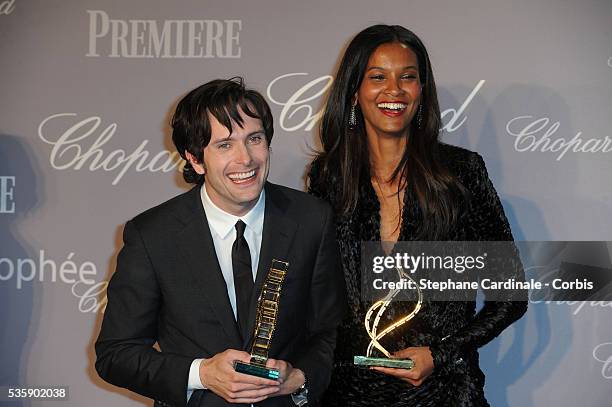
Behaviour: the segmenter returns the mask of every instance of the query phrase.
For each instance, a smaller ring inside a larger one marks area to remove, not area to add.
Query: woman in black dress
[[[477,349],[490,341],[526,312],[527,301],[487,301],[477,314],[474,298],[464,302],[434,302],[425,300],[423,307],[413,320],[382,339],[381,343],[398,357],[414,359],[416,365],[412,370],[376,368],[366,369],[353,366],[353,356],[364,354],[370,340],[364,328],[363,320],[370,304],[360,298],[360,253],[362,241],[384,241],[389,242],[417,240],[500,241],[514,239],[496,191],[488,177],[483,158],[474,152],[441,143],[438,138],[441,121],[434,79],[427,51],[417,35],[400,26],[377,25],[367,28],[356,36],[349,45],[342,60],[328,99],[321,125],[322,151],[313,162],[308,175],[310,192],[329,201],[337,213],[337,232],[349,300],[349,312],[339,330],[335,365],[330,386],[324,398],[323,406],[488,406],[484,393],[484,376],[479,367]],[[381,326],[411,312],[415,303],[397,301],[392,303]],[[522,271],[519,267],[512,277],[522,279]]]

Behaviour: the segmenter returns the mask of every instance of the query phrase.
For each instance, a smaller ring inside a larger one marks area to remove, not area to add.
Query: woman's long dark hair
[[[459,210],[459,198],[464,190],[461,184],[442,163],[439,156],[439,136],[441,120],[435,83],[428,54],[421,40],[411,31],[401,26],[375,25],[364,30],[355,36],[346,49],[330,92],[321,124],[320,133],[323,150],[318,159],[321,166],[321,179],[326,181],[328,189],[334,185],[335,209],[341,215],[350,215],[356,208],[359,198],[359,187],[362,182],[370,182],[370,160],[364,122],[360,109],[356,109],[357,125],[351,130],[347,124],[353,97],[361,86],[369,58],[376,48],[383,44],[397,42],[407,45],[417,56],[422,92],[421,96],[422,118],[420,127],[414,118],[411,123],[404,153],[392,176],[393,182],[399,177],[399,187],[410,187],[415,192],[420,205],[422,217],[417,235],[421,238],[435,239],[441,237],[457,219]]]

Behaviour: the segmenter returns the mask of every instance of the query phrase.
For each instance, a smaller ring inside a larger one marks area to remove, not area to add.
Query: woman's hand
[[[414,365],[412,369],[403,369],[379,367],[372,367],[370,369],[399,378],[415,386],[420,386],[429,375],[433,372],[434,366],[433,359],[429,347],[410,347],[394,353],[392,358],[405,359],[413,359]]]

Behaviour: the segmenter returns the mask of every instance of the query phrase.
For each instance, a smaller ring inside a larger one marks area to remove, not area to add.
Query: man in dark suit
[[[141,214],[127,223],[124,230],[124,245],[118,257],[116,270],[108,286],[108,302],[96,348],[96,370],[105,381],[155,399],[155,405],[223,406],[235,403],[271,406],[315,405],[329,382],[337,326],[344,311],[344,285],[340,269],[331,207],[304,193],[266,182],[270,159],[269,147],[273,133],[272,116],[268,105],[259,93],[245,88],[240,78],[211,81],[193,90],[178,103],[172,122],[174,143],[186,163],[183,173],[186,181],[197,184],[193,189]],[[270,344],[267,366],[281,371],[277,381],[235,372],[234,361],[249,362],[258,298],[273,258],[290,264],[282,286],[275,331]]]

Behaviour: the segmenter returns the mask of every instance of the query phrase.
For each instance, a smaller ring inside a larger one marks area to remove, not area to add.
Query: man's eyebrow
[[[249,133],[245,136],[247,138],[257,134],[265,134],[265,132],[263,128],[261,129],[255,130]]]
[[[249,137],[256,134],[265,134],[265,132],[263,128],[258,130],[253,131],[246,135],[246,137]],[[220,139],[214,142],[216,145],[216,143],[229,141],[232,135],[233,134],[231,134],[226,137],[227,138]]]
[[[230,140],[231,134],[226,137],[227,138],[220,139],[214,142],[216,144],[221,142],[225,142]]]

